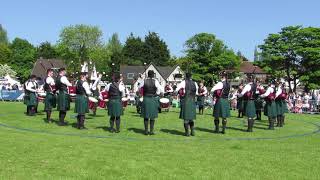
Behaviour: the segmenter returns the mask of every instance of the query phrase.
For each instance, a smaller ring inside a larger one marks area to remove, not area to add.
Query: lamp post
[[[145,76],[145,80],[147,76],[146,68],[146,64],[148,63],[144,62],[143,65],[144,63],[144,69],[145,73],[144,71]]]

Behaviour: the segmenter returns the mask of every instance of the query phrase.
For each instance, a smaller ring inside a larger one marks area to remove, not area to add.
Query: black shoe
[[[57,124],[60,126],[64,126],[69,125],[65,122],[61,122],[61,121]]]
[[[152,130],[151,132],[150,130],[149,135],[155,135],[155,134]]]
[[[115,133],[120,133],[120,130],[116,130]]]
[[[191,136],[195,136],[195,130],[193,129],[191,129]]]
[[[109,132],[110,131],[112,133],[116,132],[115,131],[115,129],[114,128],[110,128]]]
[[[185,136],[188,137],[190,136],[189,132],[185,132]]]
[[[146,131],[145,130],[144,135],[149,135],[149,133],[150,132]]]

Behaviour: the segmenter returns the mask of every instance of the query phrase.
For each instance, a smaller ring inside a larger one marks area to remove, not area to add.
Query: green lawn
[[[207,110],[204,115],[198,115],[196,123],[197,131],[196,137],[186,137],[182,136],[184,132],[181,120],[178,119],[180,109],[171,109],[169,113],[161,113],[156,123],[156,136],[143,136],[143,121],[135,112],[135,108],[128,106],[122,119],[121,134],[111,134],[106,130],[109,123],[105,110],[98,110],[98,116],[94,118],[89,115],[86,122],[87,130],[78,130],[71,126],[76,122],[73,111],[69,111],[66,119],[70,125],[65,127],[60,127],[55,124],[44,123],[45,113],[40,114],[35,117],[24,116],[25,108],[22,103],[0,103],[0,179],[308,179],[320,179],[320,136],[318,132],[320,124],[320,115],[302,115],[288,114],[285,127],[274,131],[265,130],[267,126],[266,118],[261,122],[257,122],[253,133],[246,133],[243,119],[230,118],[226,135],[212,133],[213,124],[212,111]],[[57,120],[58,113],[54,112],[53,119]],[[43,109],[42,103],[39,109]]]

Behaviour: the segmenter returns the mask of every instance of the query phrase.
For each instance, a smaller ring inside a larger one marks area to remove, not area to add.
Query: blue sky
[[[81,23],[99,26],[104,33],[103,37],[105,41],[115,32],[119,34],[122,44],[130,32],[143,37],[149,31],[154,31],[159,33],[160,37],[166,41],[172,55],[180,56],[183,55],[183,45],[186,40],[197,33],[206,32],[215,34],[217,38],[223,40],[227,46],[236,51],[240,50],[244,55],[251,59],[253,58],[254,47],[262,43],[269,33],[275,33],[280,31],[281,27],[292,25],[315,26],[320,26],[320,0],[267,0],[263,1],[255,0],[158,0],[89,0],[54,0],[50,1],[42,0],[0,0],[0,23],[8,32],[10,40],[16,37],[20,37],[26,39],[32,43],[37,45],[45,40],[54,43],[58,40],[61,29],[65,26]]]

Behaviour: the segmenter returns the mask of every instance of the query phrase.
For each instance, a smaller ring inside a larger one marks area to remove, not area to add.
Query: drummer
[[[162,93],[162,88],[158,81],[159,80],[154,79],[154,72],[153,70],[149,70],[147,74],[148,74],[148,79],[147,77],[144,81],[143,80],[138,88],[143,89],[143,100],[141,110],[141,115],[144,119],[145,135],[154,135],[154,128],[155,120],[158,116],[158,112],[159,102],[156,96]],[[150,133],[148,129],[149,121],[149,119],[150,121]]]
[[[66,75],[66,69],[64,68],[60,68],[58,73],[59,73],[55,83],[58,91],[57,102],[57,109],[59,112],[59,125],[62,126],[67,125],[67,123],[65,121],[66,114],[70,109],[70,97],[68,93],[68,86],[72,86],[72,84],[70,83],[65,75]]]
[[[103,87],[105,86],[101,87],[101,90],[99,94],[99,107],[102,108],[106,108],[106,103],[108,100],[108,92],[105,91],[105,87]]]
[[[88,85],[87,78],[87,74],[88,73],[82,72],[80,76],[80,81],[79,79],[76,83],[76,93],[75,108],[74,112],[78,114],[77,117],[77,128],[80,129],[86,129],[84,125],[85,119],[85,114],[89,112],[88,105],[88,96],[92,94],[92,93],[90,90],[89,83]]]
[[[219,133],[219,118],[222,118],[222,129],[221,133],[225,135],[225,131],[227,123],[227,118],[230,117],[230,105],[228,99],[229,94],[230,90],[230,84],[227,80],[227,73],[224,71],[220,73],[221,79],[221,81],[216,84],[211,90],[211,92],[213,92],[215,94],[216,102],[214,106],[214,111],[213,113],[214,117],[215,133]]]
[[[172,83],[167,83],[164,89],[165,93],[164,92],[164,97],[168,98],[170,102],[171,105],[172,101],[172,96],[174,91],[172,85]]]
[[[181,97],[181,104],[180,119],[184,120],[185,136],[190,136],[189,131],[189,126],[191,131],[191,136],[195,136],[194,123],[195,118],[196,120],[196,107],[195,98],[198,92],[198,87],[197,83],[192,80],[191,79],[191,73],[186,73],[186,78],[179,84],[178,85],[176,91],[180,92],[183,91],[183,93],[180,93]]]
[[[31,75],[29,80],[26,82],[25,87],[26,87],[25,90],[26,101],[25,103],[27,106],[27,115],[30,116],[34,116],[36,112],[35,111],[35,107],[37,103],[37,99],[36,94],[38,91],[36,87],[36,82],[35,84],[36,78],[36,76],[35,75]]]
[[[120,133],[120,116],[123,115],[122,101],[121,99],[125,94],[125,88],[121,82],[120,81],[120,75],[117,73],[116,72],[113,76],[113,82],[108,84],[105,89],[108,93],[109,98],[108,107],[108,114],[110,117],[110,132]],[[116,125],[116,129],[114,129],[114,122]]]
[[[207,94],[207,89],[204,85],[204,83],[202,80],[199,85],[197,100],[197,102],[199,110],[199,114],[203,114],[204,108],[204,104],[205,98]]]
[[[46,93],[46,96],[44,102],[45,102],[45,106],[44,111],[45,109],[47,117],[47,121],[48,123],[52,122],[51,116],[52,110],[52,108],[56,108],[56,103],[55,86],[55,82],[53,78],[53,71],[52,69],[48,69],[47,72],[47,76],[45,80],[44,89]]]
[[[93,97],[94,98],[98,99],[100,94],[99,92],[99,88],[98,87],[100,80],[101,82],[102,74],[98,74],[98,77],[95,79],[93,84],[91,84],[90,89],[92,93]],[[97,106],[98,108],[98,102],[92,102],[93,104],[92,110],[93,114],[93,116],[96,116]]]

